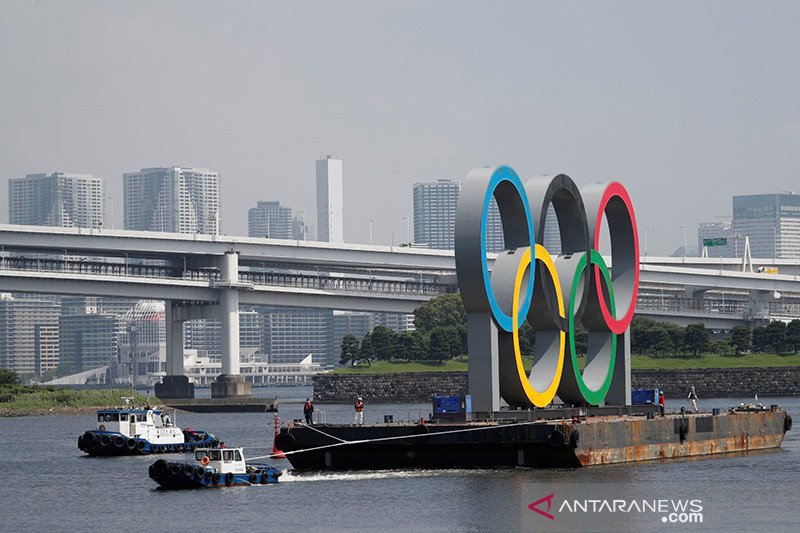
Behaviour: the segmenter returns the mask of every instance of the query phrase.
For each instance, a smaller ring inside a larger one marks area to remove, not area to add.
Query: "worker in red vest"
[[[308,425],[313,425],[313,415],[314,409],[312,401],[308,397],[304,406],[303,413],[304,411],[305,420]]]
[[[354,405],[355,411],[355,424],[363,425],[363,415],[364,403],[361,397],[359,396],[356,401]]]
[[[665,398],[664,391],[660,389],[659,394],[658,402],[659,402],[660,413],[662,417],[665,415]]]

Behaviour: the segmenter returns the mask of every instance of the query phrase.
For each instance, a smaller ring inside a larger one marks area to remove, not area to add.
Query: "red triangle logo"
[[[552,500],[554,497],[554,493],[553,493],[532,503],[528,505],[529,509],[549,519],[554,520],[554,516],[549,513],[552,505]],[[547,510],[545,511],[538,508],[537,506],[547,501]]]

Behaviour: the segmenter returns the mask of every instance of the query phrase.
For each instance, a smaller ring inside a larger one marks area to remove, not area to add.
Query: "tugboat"
[[[169,462],[163,459],[156,460],[149,468],[149,477],[165,489],[210,488],[224,486],[242,486],[261,485],[277,483],[281,473],[278,469],[266,464],[247,464],[244,459],[242,448],[211,447],[196,449],[195,454],[196,463],[178,462]]]
[[[102,409],[97,411],[98,426],[96,430],[88,431],[78,437],[78,449],[92,456],[106,456],[139,455],[155,453],[167,453],[190,452],[199,447],[220,445],[218,439],[205,431],[188,428],[182,430],[174,425],[169,415],[153,407],[132,408],[127,406],[123,408]]]

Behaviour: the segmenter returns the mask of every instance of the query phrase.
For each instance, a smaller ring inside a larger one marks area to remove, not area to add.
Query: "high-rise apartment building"
[[[325,242],[344,242],[343,235],[343,179],[342,160],[328,155],[316,162],[316,194],[317,216],[317,240]]]
[[[13,224],[70,227],[99,228],[103,226],[104,214],[104,185],[102,179],[88,174],[73,174],[56,172],[51,174],[28,174],[25,178],[9,179],[9,222]]]
[[[279,202],[267,201],[258,201],[257,206],[248,210],[248,233],[249,237],[283,239],[306,240],[304,220],[294,215],[291,208],[281,206]]]
[[[6,368],[19,373],[38,373],[54,369],[59,365],[59,304],[51,301],[14,298],[7,294],[0,296],[0,368]]]
[[[708,239],[725,239],[728,243],[724,245],[705,246],[706,250],[707,256],[713,258],[725,258],[736,257],[738,247],[740,254],[743,249],[743,243],[739,245],[734,241],[734,236],[731,222],[721,221],[719,222],[698,223],[698,256],[703,256],[704,241]]]
[[[742,238],[749,237],[751,253],[752,257],[765,258],[800,258],[800,196],[792,193],[770,194],[733,196],[733,234]]]
[[[85,313],[83,314],[62,314],[59,321],[60,354],[59,363],[60,369],[70,372],[80,372],[111,364],[118,362],[118,339],[120,332],[120,317],[115,315],[96,313]]]
[[[199,354],[211,356],[213,358],[221,358],[222,344],[221,325],[219,319],[202,319],[184,322],[184,348],[191,350],[197,350]],[[246,352],[257,353],[261,351],[263,340],[263,318],[258,312],[251,310],[239,310],[239,328],[240,350],[243,356]]]
[[[330,361],[328,333],[330,328],[332,311],[328,310],[292,308],[257,308],[262,313],[264,326],[263,351],[269,363],[297,363],[312,354],[314,362],[328,366],[334,363]]]
[[[138,172],[125,173],[123,177],[124,181],[124,207],[125,229],[147,231],[186,233],[219,234],[219,214],[220,204],[219,183],[220,173],[206,169],[182,167],[145,168]]]
[[[461,183],[454,180],[440,179],[432,182],[418,182],[413,185],[413,203],[414,243],[426,245],[430,248],[441,249],[454,249],[454,234],[457,206]],[[489,215],[487,223],[487,251],[496,252],[504,249],[503,231],[499,211],[493,198],[489,208]]]

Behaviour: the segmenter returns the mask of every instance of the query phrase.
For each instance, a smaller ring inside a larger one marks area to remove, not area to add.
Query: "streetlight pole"
[[[374,217],[370,219],[369,228],[369,244],[372,245],[373,243],[373,225],[375,221]]]
[[[652,227],[646,225],[645,230],[644,252],[645,262],[646,262],[648,254],[648,235],[651,228]]]
[[[405,221],[406,225],[406,237],[405,241],[409,246],[411,242],[410,237],[410,220],[408,216],[404,216],[403,219]]]
[[[680,226],[683,231],[683,243],[684,241],[683,254],[684,262],[685,262],[687,255],[687,245],[686,226],[682,225]]]
[[[393,249],[395,241],[395,233],[393,230],[391,233],[391,245],[392,249]]]

